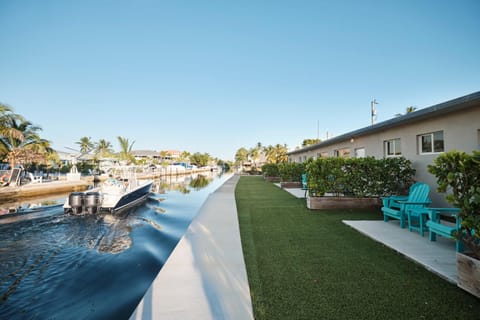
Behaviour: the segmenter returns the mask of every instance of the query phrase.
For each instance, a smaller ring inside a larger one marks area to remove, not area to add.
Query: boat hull
[[[147,181],[147,182],[129,191],[122,194],[119,194],[117,199],[111,199],[111,194],[108,201],[103,201],[106,195],[102,193],[100,188],[94,189],[87,192],[80,192],[72,193],[71,195],[75,194],[80,195],[82,204],[76,205],[70,203],[70,196],[64,204],[64,212],[77,214],[80,213],[85,213],[101,211],[115,213],[142,203],[147,198],[150,193],[151,188],[153,184],[153,181]],[[88,208],[83,200],[86,197],[88,197],[88,193],[92,193],[94,191],[101,194],[99,198],[102,199],[98,204],[97,209]]]
[[[115,206],[111,207],[100,207],[100,210],[107,210],[113,213],[120,211],[138,204],[142,202],[146,199],[150,192],[153,182],[149,182],[144,185],[137,188],[132,191],[125,194],[120,198]]]

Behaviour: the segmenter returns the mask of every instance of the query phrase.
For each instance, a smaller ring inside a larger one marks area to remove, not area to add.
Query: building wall
[[[320,155],[325,153],[329,156],[335,156],[335,150],[346,148],[350,148],[350,157],[355,157],[355,149],[364,148],[365,152],[365,156],[372,156],[376,158],[380,158],[385,157],[384,141],[394,139],[400,138],[402,156],[412,161],[413,166],[416,170],[415,180],[427,183],[432,187],[431,197],[434,206],[447,206],[444,195],[436,193],[437,186],[435,177],[429,173],[427,166],[432,163],[439,153],[423,154],[419,153],[419,147],[418,136],[439,131],[443,131],[444,144],[444,151],[458,150],[470,153],[474,150],[480,150],[480,106],[478,106],[445,115],[433,117],[429,119],[398,126],[375,133],[349,139],[332,145],[301,153],[290,155],[290,160],[296,162],[302,162],[309,158],[316,158]]]

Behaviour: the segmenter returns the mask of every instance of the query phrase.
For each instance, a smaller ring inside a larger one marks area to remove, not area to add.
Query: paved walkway
[[[236,175],[229,179],[216,191],[210,195],[165,264],[131,317],[132,319],[253,319],[252,303],[250,297],[250,292],[242,251],[234,192],[239,176]]]
[[[300,188],[284,188],[282,189],[288,192],[294,196],[298,198],[305,198],[306,194],[306,191]],[[280,188],[282,188],[281,187],[280,183],[276,183],[274,184]]]

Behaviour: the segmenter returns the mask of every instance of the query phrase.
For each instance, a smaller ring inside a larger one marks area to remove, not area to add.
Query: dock
[[[81,191],[86,190],[91,183],[85,180],[72,181],[60,180],[56,181],[37,183],[30,183],[25,185],[19,186],[8,186],[0,188],[0,201],[5,202],[12,199],[25,198],[47,195],[50,195],[54,193],[65,193],[75,191]]]

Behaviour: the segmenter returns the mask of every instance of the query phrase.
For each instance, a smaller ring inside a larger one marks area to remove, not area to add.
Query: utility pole
[[[376,116],[376,111],[375,104],[379,104],[376,100],[375,98],[372,102],[371,100],[371,124],[373,125],[375,124]]]

